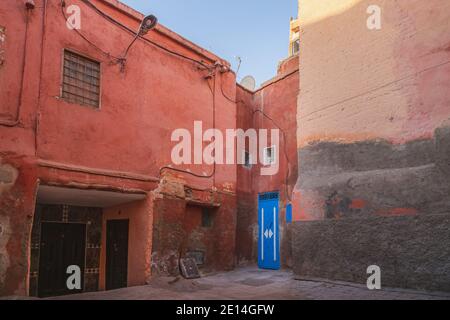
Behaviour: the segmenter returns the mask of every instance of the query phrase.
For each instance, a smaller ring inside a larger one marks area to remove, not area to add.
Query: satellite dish
[[[240,85],[247,89],[251,91],[254,91],[256,87],[256,82],[254,77],[250,76],[245,76],[240,83]]]

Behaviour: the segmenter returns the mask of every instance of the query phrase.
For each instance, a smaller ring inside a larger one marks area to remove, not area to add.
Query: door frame
[[[280,194],[277,190],[272,192],[266,192],[258,194],[258,265],[260,269],[279,270],[281,266],[280,237],[280,214],[279,216],[280,208]],[[272,261],[267,261],[266,256],[264,256],[265,244],[265,232],[267,229],[264,230],[265,226],[264,216],[268,214],[264,211],[265,207],[264,204],[272,204],[273,212],[273,230],[268,230],[273,232],[269,239],[273,239],[273,252],[272,257],[275,259]]]

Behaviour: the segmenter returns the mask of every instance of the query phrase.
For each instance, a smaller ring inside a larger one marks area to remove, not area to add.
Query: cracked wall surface
[[[10,261],[9,254],[7,248],[8,241],[12,234],[9,216],[5,215],[0,212],[0,288],[2,288],[4,284],[6,273],[10,265]],[[18,173],[16,169],[10,165],[6,164],[1,164],[1,158],[0,160],[0,197],[11,189],[15,183]]]

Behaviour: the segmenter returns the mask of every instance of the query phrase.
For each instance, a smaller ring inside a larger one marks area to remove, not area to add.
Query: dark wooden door
[[[128,240],[129,220],[109,220],[107,223],[107,240],[106,273],[106,290],[110,290],[127,287],[128,259]]]
[[[81,268],[81,288],[83,288],[84,282],[84,274],[86,242],[86,224],[55,223],[43,222],[41,226],[41,235],[39,265],[38,290],[39,297],[53,296],[79,293],[84,290],[69,290],[67,287],[67,280],[70,275],[66,273],[69,266],[75,265]]]

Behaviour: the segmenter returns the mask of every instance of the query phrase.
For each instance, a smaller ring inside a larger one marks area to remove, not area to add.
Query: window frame
[[[292,50],[291,55],[294,56],[300,53],[300,39],[298,38],[296,39],[292,42]],[[296,48],[298,48],[297,52],[296,49]]]
[[[276,145],[272,145],[272,146],[264,148],[263,160],[264,166],[270,166],[276,163],[277,160],[276,155]],[[271,159],[274,159],[271,161],[267,161],[269,160],[267,154],[267,150],[270,150],[268,149],[272,149],[272,154]]]
[[[66,103],[92,109],[96,111],[100,111],[102,107],[102,103],[103,75],[102,77],[103,71],[103,64],[100,60],[89,55],[72,48],[66,47],[62,49],[61,55],[60,70],[61,70],[60,77],[60,92],[58,98]],[[98,100],[98,107],[92,105],[86,104],[82,104],[77,102],[71,101],[63,97],[64,81],[65,55],[66,51],[84,58],[95,62],[99,64],[99,84],[98,89],[99,87]]]
[[[242,166],[246,169],[252,169],[253,165],[252,156],[250,152],[246,150],[243,150],[242,157]],[[248,153],[248,157],[249,161],[247,165],[246,159],[246,156]]]

